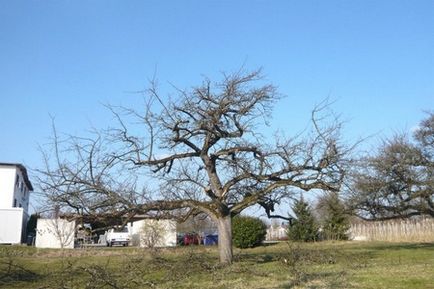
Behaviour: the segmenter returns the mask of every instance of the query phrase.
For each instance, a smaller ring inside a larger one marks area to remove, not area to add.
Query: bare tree
[[[40,182],[49,199],[76,213],[92,216],[128,219],[138,214],[152,215],[157,217],[180,216],[185,217],[202,213],[209,215],[218,225],[220,262],[228,263],[232,262],[232,242],[231,221],[233,217],[252,205],[261,204],[269,216],[273,216],[274,205],[283,198],[290,196],[297,190],[339,190],[345,169],[344,155],[348,152],[339,141],[340,123],[333,121],[324,126],[326,120],[320,116],[325,110],[325,104],[319,105],[312,114],[313,126],[304,136],[299,136],[289,139],[277,138],[270,140],[259,133],[271,115],[271,107],[280,98],[274,86],[264,82],[259,70],[250,73],[240,72],[229,75],[224,74],[221,82],[214,83],[206,78],[200,86],[187,90],[177,89],[178,96],[173,100],[165,100],[159,95],[155,81],[151,82],[150,89],[144,92],[144,111],[119,107],[110,107],[119,125],[104,132],[99,132],[90,138],[71,137],[63,140],[55,133],[53,150],[45,152],[46,166],[42,171]],[[152,190],[140,189],[147,180]],[[136,124],[143,125],[141,129]]]
[[[354,176],[354,181],[350,193],[350,203],[361,218],[368,219],[385,219],[404,218],[421,215],[428,215],[434,217],[434,118],[434,114],[430,114],[428,118],[422,121],[419,127],[415,132],[413,140],[405,135],[398,135],[384,142],[375,155],[364,159],[362,168]]]
[[[165,225],[158,220],[147,220],[143,224],[139,232],[139,240],[140,244],[153,250],[164,245],[164,238],[167,233],[167,229]]]

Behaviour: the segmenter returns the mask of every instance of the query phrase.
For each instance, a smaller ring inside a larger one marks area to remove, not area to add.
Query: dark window
[[[17,205],[17,201],[18,200],[14,199],[14,203],[13,207],[16,207]]]
[[[128,227],[123,227],[119,228],[114,228],[114,232],[123,232],[128,233]]]
[[[17,173],[16,178],[16,184],[15,184],[17,188],[19,185],[19,176]]]

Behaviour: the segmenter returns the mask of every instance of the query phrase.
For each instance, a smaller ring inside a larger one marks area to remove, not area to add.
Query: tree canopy
[[[365,158],[362,164],[363,168],[356,172],[350,195],[350,202],[360,217],[367,219],[383,219],[404,218],[413,216],[426,215],[434,217],[434,114],[430,114],[427,118],[420,123],[412,138],[405,134],[397,135],[390,139],[385,140],[375,155]]]
[[[242,72],[223,74],[222,81],[214,82],[205,78],[201,85],[186,90],[176,89],[177,95],[174,99],[163,98],[159,93],[156,82],[151,82],[149,89],[143,92],[144,105],[141,109],[109,106],[116,120],[116,124],[108,129],[96,131],[92,137],[82,137],[74,136],[63,139],[55,131],[52,150],[45,150],[46,167],[41,170],[40,184],[48,199],[63,210],[97,218],[122,218],[126,220],[138,215],[161,217],[185,217],[204,212],[217,222],[219,234],[220,260],[225,263],[231,262],[232,256],[231,218],[252,205],[261,204],[269,216],[273,216],[274,206],[280,199],[291,196],[297,190],[308,191],[314,189],[339,190],[345,170],[347,150],[339,140],[340,124],[318,116],[323,112],[324,105],[317,106],[312,113],[313,128],[302,137],[268,139],[262,136],[259,127],[266,125],[274,103],[281,97],[274,86],[264,81],[259,71]],[[151,181],[159,186],[150,191],[143,184]]]

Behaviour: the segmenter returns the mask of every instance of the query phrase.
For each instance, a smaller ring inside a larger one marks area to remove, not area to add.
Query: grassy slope
[[[292,244],[284,243],[252,249],[235,250],[235,263],[227,267],[220,267],[217,261],[216,247],[196,247],[167,249],[155,254],[147,250],[128,248],[72,250],[42,250],[24,247],[0,247],[0,287],[5,288],[430,288],[434,288],[434,244],[357,243],[353,242],[341,242],[331,243],[324,242],[312,244]]]

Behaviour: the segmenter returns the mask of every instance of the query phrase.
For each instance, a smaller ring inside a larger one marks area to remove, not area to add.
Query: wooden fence
[[[418,219],[395,220],[385,221],[375,221],[371,222],[363,221],[359,221],[352,223],[350,230],[350,235],[351,239],[356,240],[379,241],[404,242],[434,242],[434,218],[420,218]]]

